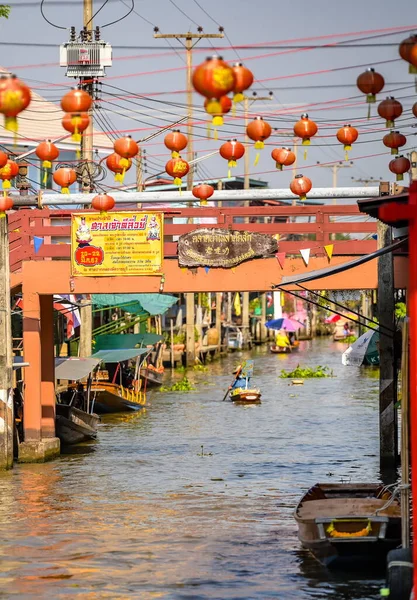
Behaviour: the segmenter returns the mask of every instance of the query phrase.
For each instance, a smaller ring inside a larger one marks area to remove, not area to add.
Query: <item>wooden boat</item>
[[[254,403],[261,403],[261,393],[259,389],[251,389],[237,388],[231,391],[230,397],[232,401],[239,403],[251,404]]]
[[[92,383],[91,391],[92,395],[92,404],[94,411],[100,414],[105,414],[129,411],[137,411],[143,409],[146,403],[146,396],[144,392],[140,391],[140,386],[130,389],[116,383],[112,383],[108,381],[103,381],[97,380]]]
[[[152,387],[161,386],[163,382],[163,377],[164,373],[153,369],[144,368],[141,372],[140,377],[142,381],[142,388],[145,389]]]
[[[56,404],[56,435],[60,440],[62,446],[74,445],[87,440],[95,439],[97,434],[97,429],[100,419],[98,415],[93,413],[89,414],[84,411],[65,404]]]
[[[390,490],[379,484],[323,484],[317,483],[302,498],[295,510],[294,516],[298,526],[298,536],[303,546],[308,549],[326,566],[347,562],[384,561],[387,553],[401,544],[401,514],[400,503]]]
[[[277,346],[273,345],[275,346],[270,346],[270,351],[271,353],[280,354],[284,354],[291,353],[291,348],[287,346],[285,347]]]

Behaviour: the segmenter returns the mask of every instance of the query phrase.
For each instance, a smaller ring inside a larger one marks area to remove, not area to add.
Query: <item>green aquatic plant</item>
[[[298,366],[292,371],[281,370],[280,378],[298,378],[302,379],[307,378],[317,378],[334,377],[333,370],[332,370],[325,366],[320,365],[316,367],[300,367],[300,365],[296,365]]]
[[[344,338],[338,339],[337,341],[345,343],[350,345],[352,344],[358,339],[357,336],[353,335],[349,335]]]
[[[160,390],[161,392],[184,391],[191,391],[196,389],[185,375],[183,379],[176,383],[171,386],[161,386]]]
[[[406,317],[407,313],[406,308],[406,304],[402,302],[399,302],[395,304],[395,316],[397,319],[404,318]]]

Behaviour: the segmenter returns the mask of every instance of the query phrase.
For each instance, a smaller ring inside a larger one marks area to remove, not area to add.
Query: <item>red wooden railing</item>
[[[273,235],[279,234],[279,251],[290,255],[299,254],[300,248],[311,248],[311,256],[322,256],[324,252],[324,245],[334,243],[334,255],[361,255],[376,251],[376,240],[364,238],[376,233],[376,222],[365,215],[360,213],[356,205],[336,206],[321,206],[273,207],[266,206],[225,208],[217,207],[204,207],[164,210],[165,258],[174,258],[177,254],[177,244],[174,238],[190,231],[204,227],[217,227],[251,231]],[[12,272],[19,271],[24,260],[68,260],[70,256],[70,214],[84,211],[53,210],[45,209],[23,209],[9,214],[10,263]],[[34,247],[34,236],[42,238],[44,242],[36,254]],[[337,234],[349,235],[350,239],[344,240],[335,240]]]

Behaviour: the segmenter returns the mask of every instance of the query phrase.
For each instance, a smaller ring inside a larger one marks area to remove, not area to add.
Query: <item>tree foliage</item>
[[[3,17],[7,19],[9,18],[9,16],[11,8],[9,5],[0,5],[0,17]]]

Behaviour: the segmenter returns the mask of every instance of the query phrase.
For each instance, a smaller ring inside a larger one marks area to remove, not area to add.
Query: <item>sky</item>
[[[102,26],[101,37],[113,46],[113,64],[102,81],[99,115],[95,126],[116,136],[129,133],[137,140],[145,137],[186,114],[184,93],[186,78],[184,51],[178,41],[153,39],[153,27],[158,26],[161,33],[196,32],[198,24],[207,33],[217,33],[220,24],[225,30],[225,38],[212,41],[213,45],[227,48],[218,52],[228,61],[240,60],[254,72],[255,82],[249,92],[264,96],[273,91],[273,100],[252,103],[250,118],[261,115],[276,129],[268,141],[257,166],[253,166],[255,151],[250,149],[251,177],[267,181],[270,187],[286,189],[292,177],[291,168],[279,173],[270,155],[273,148],[292,144],[292,127],[304,111],[319,125],[319,131],[308,150],[306,161],[300,152],[297,171],[311,178],[314,187],[332,186],[332,169],[316,167],[317,162],[331,166],[344,158],[343,148],[335,136],[338,128],[347,122],[357,126],[360,135],[349,156],[354,165],[338,170],[338,186],[364,185],[353,180],[375,178],[394,182],[395,176],[389,171],[390,151],[380,141],[387,131],[373,104],[371,121],[367,120],[367,105],[356,85],[356,76],[372,65],[385,77],[385,87],[377,100],[393,95],[403,103],[404,111],[395,127],[407,136],[406,153],[414,149],[417,120],[412,114],[411,107],[417,99],[414,77],[408,73],[408,64],[399,58],[398,45],[417,25],[417,14],[413,0],[397,0],[395,10],[380,0],[332,0],[300,0],[295,4],[266,0],[152,0],[134,0],[134,12],[114,25],[104,26],[125,16],[133,0],[102,0],[93,2],[95,12],[104,4],[93,24]],[[11,18],[0,20],[1,65],[19,76],[44,97],[57,103],[73,82],[65,77],[65,70],[59,66],[59,45],[69,39],[69,26],[82,27],[82,2],[76,0],[44,1],[44,13],[48,20],[64,29],[53,27],[42,18],[39,1],[31,0],[11,1]],[[219,130],[219,140],[207,139],[206,128],[207,115],[202,111],[203,97],[195,93],[193,98],[195,127],[194,149],[199,157],[216,150],[223,141],[235,137],[243,141],[244,129],[240,111],[225,118],[225,126]],[[164,164],[170,158],[161,136],[142,145],[147,157],[146,177],[164,170]],[[196,177],[216,179],[227,176],[227,163],[217,155],[202,162]],[[193,51],[193,62],[196,66],[215,51],[203,39]],[[233,173],[243,176],[243,160]],[[229,48],[238,45],[258,45],[247,49]],[[133,181],[133,174],[129,174],[126,182]],[[327,44],[326,49],[314,46]],[[393,28],[402,28],[393,34]]]

